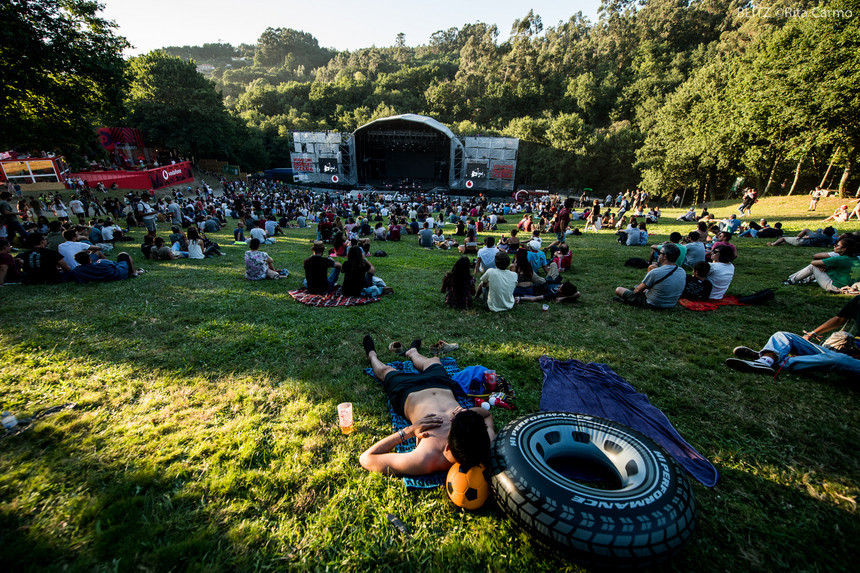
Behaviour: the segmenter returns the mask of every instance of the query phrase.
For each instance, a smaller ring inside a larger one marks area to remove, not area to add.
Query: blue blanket
[[[647,396],[638,392],[605,364],[595,363],[584,363],[577,360],[558,361],[547,356],[541,356],[540,363],[544,376],[540,407],[541,411],[560,411],[587,414],[605,418],[630,427],[648,436],[668,451],[688,473],[707,487],[713,487],[719,479],[719,474],[714,466],[681,437],[661,411],[651,404]]]
[[[403,476],[402,480],[408,489],[419,488],[433,488],[444,485],[447,472],[437,472],[421,476]],[[391,402],[387,400],[393,428],[397,430],[403,429],[410,425],[409,421],[395,412]],[[455,360],[450,357],[442,357],[441,361],[448,374],[454,377],[460,370]],[[402,372],[413,373],[418,372],[411,361],[387,363],[388,365]],[[405,442],[396,446],[394,451],[401,453],[412,451],[418,444],[413,436]],[[463,408],[470,408],[474,406],[473,400],[464,396],[457,395],[457,400]],[[372,368],[366,368],[365,372],[375,379],[381,384],[383,382],[374,376]]]

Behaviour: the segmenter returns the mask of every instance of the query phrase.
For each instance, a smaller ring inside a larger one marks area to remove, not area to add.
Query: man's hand
[[[434,413],[432,413],[423,417],[409,427],[409,429],[416,438],[425,438],[429,436],[429,430],[436,428],[442,425],[442,418]]]

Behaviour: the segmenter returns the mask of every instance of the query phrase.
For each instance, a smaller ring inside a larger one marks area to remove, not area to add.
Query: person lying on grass
[[[88,252],[78,252],[74,257],[78,265],[68,273],[68,280],[73,280],[78,283],[97,282],[108,282],[127,279],[138,276],[139,272],[135,269],[133,261],[128,253],[122,252],[118,254],[116,262],[105,259],[100,259],[93,262]]]
[[[397,413],[410,421],[410,426],[381,439],[361,454],[358,461],[365,469],[389,475],[418,475],[447,470],[457,461],[466,468],[488,462],[490,446],[495,436],[492,414],[488,411],[478,407],[467,409],[461,408],[453,393],[458,387],[448,374],[437,357],[429,358],[418,353],[422,341],[415,339],[405,354],[419,372],[415,373],[401,372],[379,361],[372,337],[364,336],[363,344],[375,376],[383,381],[383,388]],[[393,448],[414,436],[418,445],[409,453],[393,453]]]
[[[762,350],[756,351],[744,346],[737,347],[733,350],[734,358],[727,359],[725,363],[727,367],[743,372],[759,373],[775,376],[779,369],[784,368],[794,372],[807,371],[830,371],[854,374],[860,374],[860,351],[856,337],[860,315],[860,294],[846,304],[836,315],[802,336],[787,332],[777,332],[772,335]],[[822,342],[820,334],[843,328],[849,321],[853,321],[853,328],[849,331],[840,330]]]
[[[560,303],[572,303],[577,301],[581,295],[576,286],[568,281],[560,284],[545,284],[546,293],[542,295],[530,296],[525,296],[515,297],[515,303],[530,302],[548,302],[554,300]]]

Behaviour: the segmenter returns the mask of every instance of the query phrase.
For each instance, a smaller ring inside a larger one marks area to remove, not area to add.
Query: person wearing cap
[[[824,220],[823,222],[833,221],[838,222],[845,222],[849,219],[848,204],[843,204],[836,209],[833,214]]]
[[[552,271],[550,265],[547,260],[545,255],[541,249],[541,242],[533,238],[528,244],[529,249],[527,254],[529,262],[533,271],[532,282],[538,285],[542,285],[548,282],[555,282],[558,278],[558,269],[557,265]],[[546,279],[538,274],[538,270],[543,270],[546,276]]]

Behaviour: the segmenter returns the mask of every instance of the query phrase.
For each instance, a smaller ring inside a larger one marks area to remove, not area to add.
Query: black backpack
[[[751,294],[739,297],[738,302],[744,305],[762,305],[774,299],[775,297],[775,290],[771,288],[767,288]]]

